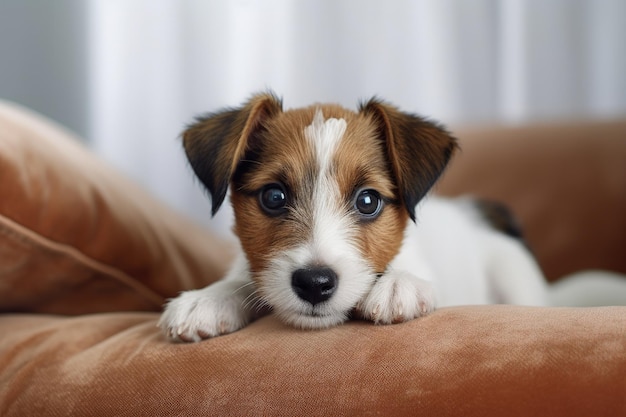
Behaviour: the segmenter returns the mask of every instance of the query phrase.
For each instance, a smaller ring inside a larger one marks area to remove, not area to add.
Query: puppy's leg
[[[172,340],[188,342],[195,342],[208,338],[236,331],[245,326],[256,317],[261,314],[260,302],[255,296],[256,288],[250,277],[247,262],[241,254],[225,278],[202,289],[187,291],[182,293],[167,304],[158,324],[167,336]]]
[[[365,319],[373,321],[378,324],[387,324],[403,322],[425,315],[433,311],[435,307],[435,294],[431,283],[421,279],[406,271],[392,269],[377,279],[371,290],[356,307],[356,313]]]

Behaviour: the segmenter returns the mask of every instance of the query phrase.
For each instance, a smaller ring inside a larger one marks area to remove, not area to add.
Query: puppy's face
[[[283,113],[268,121],[256,142],[235,172],[231,195],[236,221],[235,230],[249,261],[251,272],[261,295],[285,321],[303,327],[319,327],[332,325],[345,320],[347,314],[370,288],[377,274],[383,273],[387,265],[398,251],[408,217],[402,207],[376,127],[368,117],[326,106]]]
[[[454,148],[454,141],[441,128],[376,101],[371,101],[357,113],[330,104],[283,112],[279,101],[272,95],[256,96],[242,109],[216,113],[201,120],[184,134],[185,147],[193,168],[212,194],[214,212],[220,206],[229,182],[235,217],[235,230],[248,260],[252,277],[258,287],[258,294],[286,323],[305,328],[328,327],[344,321],[355,306],[367,293],[377,277],[382,274],[399,250],[408,219],[414,217],[414,207],[438,176]],[[411,132],[421,127],[422,132]]]

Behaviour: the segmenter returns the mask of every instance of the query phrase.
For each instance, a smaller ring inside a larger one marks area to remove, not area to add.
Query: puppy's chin
[[[356,304],[363,296],[353,295],[346,300],[345,294],[342,300],[333,298],[321,304],[314,306],[300,300],[297,297],[293,292],[287,296],[276,297],[274,293],[268,293],[266,288],[265,291],[260,291],[268,296],[265,300],[272,310],[282,322],[297,328],[304,329],[323,329],[338,325],[349,319],[350,313]]]
[[[302,312],[274,309],[274,311],[281,321],[294,327],[309,330],[330,328],[342,323],[348,319],[348,314],[343,312],[327,312],[318,313],[314,311],[306,312]]]

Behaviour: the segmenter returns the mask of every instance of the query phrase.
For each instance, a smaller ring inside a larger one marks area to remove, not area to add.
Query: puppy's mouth
[[[303,311],[297,312],[293,312],[296,314],[301,314],[302,316],[309,317],[316,317],[320,318],[331,317],[336,315],[336,313],[329,312],[325,311],[321,311],[317,307],[312,307],[310,310],[302,312]]]
[[[314,312],[306,313],[302,314],[305,316],[312,317],[327,317],[331,315],[327,314],[323,314],[318,312],[312,311]]]
[[[322,305],[301,309],[286,309],[274,308],[274,312],[278,315],[281,320],[286,323],[295,327],[305,329],[322,329],[335,326],[345,321],[348,317],[348,313],[346,313],[335,311],[330,311]]]
[[[335,316],[337,313],[333,311],[327,311],[330,309],[324,304],[312,306],[310,305],[303,308],[293,308],[284,310],[284,314],[288,314],[297,315],[305,317],[322,318]]]

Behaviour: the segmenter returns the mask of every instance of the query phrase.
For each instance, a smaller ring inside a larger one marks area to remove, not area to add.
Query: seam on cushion
[[[116,268],[94,259],[86,255],[75,247],[69,245],[56,242],[47,238],[0,214],[0,235],[4,235],[18,240],[32,247],[36,247],[51,252],[61,253],[85,267],[93,270],[134,290],[139,295],[157,307],[161,307],[163,303],[163,297],[158,294],[136,280],[126,273]]]

